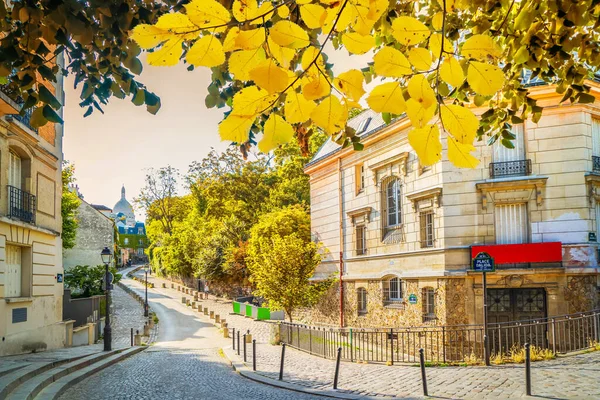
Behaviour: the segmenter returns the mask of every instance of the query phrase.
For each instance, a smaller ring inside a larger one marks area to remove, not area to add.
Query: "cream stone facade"
[[[560,97],[551,86],[532,87],[532,94],[545,109],[539,123],[529,121],[513,126],[515,149],[511,150],[477,141],[474,155],[482,161],[476,169],[458,169],[449,162],[446,155],[447,143],[443,139],[444,153],[442,161],[428,168],[422,168],[407,139],[410,121],[403,117],[387,126],[375,112],[366,111],[349,122],[362,137],[363,152],[340,148],[332,142],[326,143],[304,170],[310,175],[312,228],[314,239],[323,243],[325,252],[314,279],[332,275],[341,277],[342,285],[334,287],[316,307],[303,313],[304,322],[384,327],[436,324],[452,325],[481,323],[483,318],[482,274],[471,271],[471,259],[475,250],[485,250],[497,258],[496,273],[488,273],[488,297],[490,322],[540,318],[599,308],[598,242],[600,223],[600,104],[559,105]],[[592,92],[600,101],[600,85],[590,81]],[[343,297],[343,319],[340,318],[340,297]]]
[[[61,230],[61,202],[62,124],[49,124],[34,131],[29,124],[29,118],[16,115],[21,109],[18,98],[6,94],[5,87],[0,94],[0,206],[0,356],[65,346],[69,324],[62,321],[63,275]],[[52,89],[61,103],[64,99],[61,78]]]

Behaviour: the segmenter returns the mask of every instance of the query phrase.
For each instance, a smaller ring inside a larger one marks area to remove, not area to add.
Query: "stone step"
[[[69,388],[86,378],[101,370],[126,358],[145,350],[149,346],[138,346],[136,347],[132,347],[110,355],[107,357],[86,367],[79,369],[60,378],[51,383],[42,390],[35,398],[35,400],[53,400],[57,399]]]
[[[15,368],[7,373],[0,376],[0,399],[6,399],[8,395],[20,385],[37,375],[56,367],[79,359],[86,356],[84,355],[74,357],[44,362],[32,361],[30,363],[22,364],[20,368]]]
[[[77,360],[65,363],[40,373],[23,383],[9,394],[7,400],[33,400],[37,394],[48,385],[64,376],[98,362],[110,356],[120,353],[123,350],[114,350],[110,352],[101,352],[86,356]]]
[[[5,362],[4,365],[0,365],[0,377],[1,377],[17,370],[26,366],[26,364],[23,364],[11,362]]]

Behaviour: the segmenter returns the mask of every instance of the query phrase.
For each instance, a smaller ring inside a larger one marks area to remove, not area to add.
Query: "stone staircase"
[[[98,352],[59,359],[45,359],[40,357],[18,361],[8,361],[0,363],[0,400],[51,400],[56,399],[67,389],[89,376],[115,363],[146,349],[146,345],[123,349],[119,349],[108,352]]]

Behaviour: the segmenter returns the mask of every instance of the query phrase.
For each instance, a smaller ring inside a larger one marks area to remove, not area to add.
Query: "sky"
[[[73,82],[70,77],[65,80],[64,136],[63,149],[64,158],[75,165],[77,184],[86,201],[95,204],[102,204],[112,208],[120,198],[121,186],[125,184],[127,199],[132,203],[143,185],[147,169],[170,165],[185,173],[192,161],[202,159],[213,147],[222,152],[229,143],[221,142],[218,133],[218,123],[223,117],[223,109],[205,109],[204,100],[210,80],[210,71],[205,69],[189,72],[182,64],[174,67],[154,67],[146,66],[139,80],[144,83],[161,98],[162,107],[156,116],[147,112],[145,106],[137,107],[128,99],[122,100],[113,97],[104,109],[104,115],[97,111],[84,119],[85,108],[79,106],[80,88],[73,90]],[[144,220],[144,211],[135,209],[138,219]]]

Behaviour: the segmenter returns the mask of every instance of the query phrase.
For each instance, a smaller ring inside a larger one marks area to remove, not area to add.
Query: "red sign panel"
[[[491,255],[496,264],[531,263],[539,263],[562,262],[562,242],[547,242],[545,243],[509,244],[501,245],[484,245],[471,247],[471,259],[481,252],[485,252]]]

